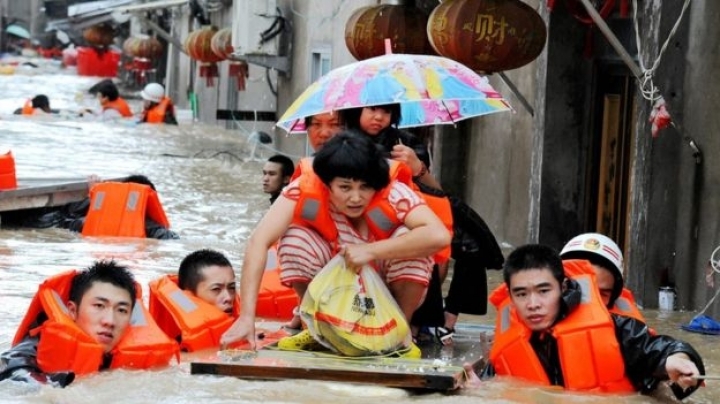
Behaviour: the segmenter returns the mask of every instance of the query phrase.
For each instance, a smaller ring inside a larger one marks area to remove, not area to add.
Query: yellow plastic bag
[[[300,306],[301,317],[315,339],[328,348],[343,355],[356,357],[381,355],[399,350],[409,346],[412,341],[409,326],[400,309],[387,287],[373,268],[366,265],[358,274],[346,268],[344,259],[338,255],[333,258],[315,277],[310,283]]]

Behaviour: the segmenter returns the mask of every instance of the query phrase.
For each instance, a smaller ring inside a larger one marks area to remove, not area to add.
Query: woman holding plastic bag
[[[305,173],[288,185],[258,225],[248,240],[243,263],[240,292],[242,304],[242,314],[220,341],[225,345],[246,338],[255,347],[254,316],[258,292],[265,264],[266,250],[282,236],[278,249],[281,271],[281,280],[294,288],[300,297],[304,296],[309,283],[334,255],[339,254],[344,258],[347,269],[357,272],[366,265],[372,265],[388,287],[405,318],[409,318],[422,301],[427,288],[432,267],[431,255],[450,243],[450,235],[440,220],[410,188],[394,178],[409,178],[411,174],[402,172],[404,166],[387,161],[369,138],[360,135],[344,132],[334,137],[314,156],[313,172]],[[299,334],[279,342],[280,349],[306,349],[315,342],[308,330]],[[416,356],[420,351],[411,343],[413,353],[407,356]]]

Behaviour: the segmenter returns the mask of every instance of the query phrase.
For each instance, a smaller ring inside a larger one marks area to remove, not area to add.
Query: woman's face
[[[360,128],[370,136],[376,136],[384,129],[390,126],[392,116],[391,112],[379,107],[364,107],[362,110],[359,121]]]
[[[329,183],[330,193],[330,201],[337,210],[341,213],[352,219],[358,218],[362,216],[365,210],[372,199],[376,191],[364,182],[347,178],[336,177]]]

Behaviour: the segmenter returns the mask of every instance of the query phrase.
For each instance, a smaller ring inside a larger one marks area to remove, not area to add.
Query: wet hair
[[[88,89],[88,93],[95,95],[96,95],[101,87],[110,85],[115,86],[114,82],[110,79],[104,79],[98,82]]]
[[[204,280],[201,270],[210,266],[232,267],[231,263],[224,254],[210,249],[201,249],[188,254],[181,262],[178,272],[178,284],[181,289],[195,292],[199,283]]]
[[[360,123],[360,117],[364,108],[380,108],[391,114],[390,126],[397,126],[401,118],[401,108],[400,104],[387,104],[383,105],[379,105],[364,107],[345,109],[340,111],[342,119],[348,129],[361,130]]]
[[[104,81],[98,84],[97,88],[97,92],[101,94],[102,96],[106,97],[111,101],[116,101],[119,96],[119,92],[116,85],[112,81]]]
[[[548,246],[539,244],[529,244],[517,248],[506,258],[503,270],[503,277],[506,284],[510,289],[510,280],[511,276],[524,270],[543,269],[549,269],[554,277],[561,286],[565,279],[565,275],[562,261],[557,251]]]
[[[49,110],[50,106],[49,98],[45,95],[39,94],[41,95],[37,95],[31,100],[33,109],[34,108],[44,109],[48,108]]]
[[[86,293],[95,283],[99,282],[108,283],[119,288],[126,290],[130,295],[131,307],[134,308],[136,300],[136,285],[133,277],[126,266],[120,265],[113,260],[99,260],[89,267],[81,271],[73,278],[70,289],[69,296],[69,300],[79,306],[83,297]]]
[[[286,156],[281,154],[277,154],[270,157],[267,161],[270,162],[280,164],[282,167],[282,177],[289,177],[293,175],[294,169],[294,164],[292,160]]]
[[[390,183],[389,172],[389,165],[382,152],[369,137],[354,131],[344,131],[331,138],[315,155],[313,162],[313,170],[318,175],[325,185],[329,186],[330,182],[337,177],[363,181],[373,189],[378,190],[385,188]]]
[[[122,181],[120,182],[129,183],[135,183],[149,186],[152,190],[156,190],[155,186],[154,185],[149,179],[147,176],[138,174],[132,174],[126,178]]]

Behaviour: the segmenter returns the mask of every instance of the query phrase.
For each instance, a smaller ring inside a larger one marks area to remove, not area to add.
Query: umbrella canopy
[[[439,56],[398,54],[387,54],[334,69],[309,86],[292,104],[276,124],[288,132],[298,132],[304,130],[304,118],[317,114],[351,108],[399,103],[401,107],[401,119],[399,124],[401,128],[451,123],[461,120],[497,112],[508,111],[510,107],[500,94],[492,88],[486,77],[479,75],[467,67],[453,60]]]
[[[25,39],[30,39],[31,36],[28,30],[20,26],[15,24],[12,24],[6,27],[6,33]]]

